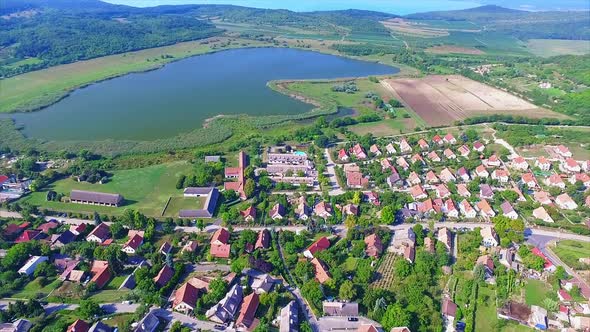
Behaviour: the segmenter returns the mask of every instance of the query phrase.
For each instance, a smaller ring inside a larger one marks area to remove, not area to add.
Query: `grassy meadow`
[[[550,249],[566,264],[571,267],[575,268],[580,265],[579,260],[581,258],[586,258],[590,257],[590,243],[571,240],[560,240],[555,246]]]
[[[115,215],[119,215],[126,209],[137,209],[149,216],[159,217],[169,197],[182,195],[182,191],[175,188],[176,181],[180,175],[189,171],[192,166],[185,162],[163,164],[141,168],[126,170],[114,171],[112,179],[107,184],[92,184],[85,182],[77,182],[70,178],[59,180],[48,186],[45,191],[35,192],[21,200],[44,209],[77,213],[91,213],[95,212]],[[110,193],[120,193],[125,199],[125,204],[119,208],[101,206],[97,206],[69,203],[46,201],[47,190],[52,190],[69,196],[72,189],[94,191]]]
[[[530,39],[527,43],[527,49],[532,53],[538,56],[544,57],[548,57],[562,55],[582,55],[590,53],[590,41],[586,40],[571,40],[549,39]]]

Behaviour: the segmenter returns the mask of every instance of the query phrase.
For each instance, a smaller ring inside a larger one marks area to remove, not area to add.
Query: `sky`
[[[403,15],[412,13],[429,11],[466,9],[486,4],[495,4],[511,8],[527,10],[588,10],[590,6],[590,0],[102,0],[112,3],[143,7],[162,5],[195,4],[229,4],[260,8],[281,9],[287,9],[295,11],[310,11],[321,10],[358,9],[371,10]]]

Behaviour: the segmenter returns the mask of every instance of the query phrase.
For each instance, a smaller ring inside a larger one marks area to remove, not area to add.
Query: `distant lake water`
[[[148,140],[167,137],[200,128],[205,120],[219,114],[275,115],[304,113],[311,110],[313,106],[296,100],[272,90],[266,86],[268,81],[280,79],[327,79],[392,74],[398,72],[397,68],[375,63],[355,60],[308,51],[283,48],[251,48],[225,51],[183,59],[156,70],[143,73],[131,74],[91,85],[73,92],[63,100],[38,112],[9,114],[0,116],[13,118],[17,126],[22,126],[26,136],[50,140],[94,140],[115,139]]]

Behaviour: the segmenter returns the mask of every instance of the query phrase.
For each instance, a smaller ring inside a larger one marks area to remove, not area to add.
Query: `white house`
[[[498,246],[498,237],[494,229],[488,226],[488,227],[481,228],[480,233],[482,237],[482,241],[484,246],[487,247],[494,247]]]
[[[29,259],[18,271],[19,275],[20,274],[32,275],[39,264],[43,262],[48,261],[48,257],[46,256],[33,256],[29,258]]]

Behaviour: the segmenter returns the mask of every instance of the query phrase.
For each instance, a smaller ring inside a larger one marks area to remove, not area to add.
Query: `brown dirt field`
[[[457,53],[461,54],[480,55],[485,54],[486,53],[478,49],[454,46],[446,45],[441,45],[443,46],[439,46],[431,47],[425,50],[427,52],[437,54],[442,54]]]
[[[392,79],[382,81],[382,85],[392,91],[402,102],[416,113],[431,126],[440,126],[452,124],[456,121],[475,116],[497,114],[523,115],[533,118],[542,118],[546,117],[559,118],[566,118],[566,116],[538,107],[509,93],[458,75],[442,76],[438,74],[419,79]]]

